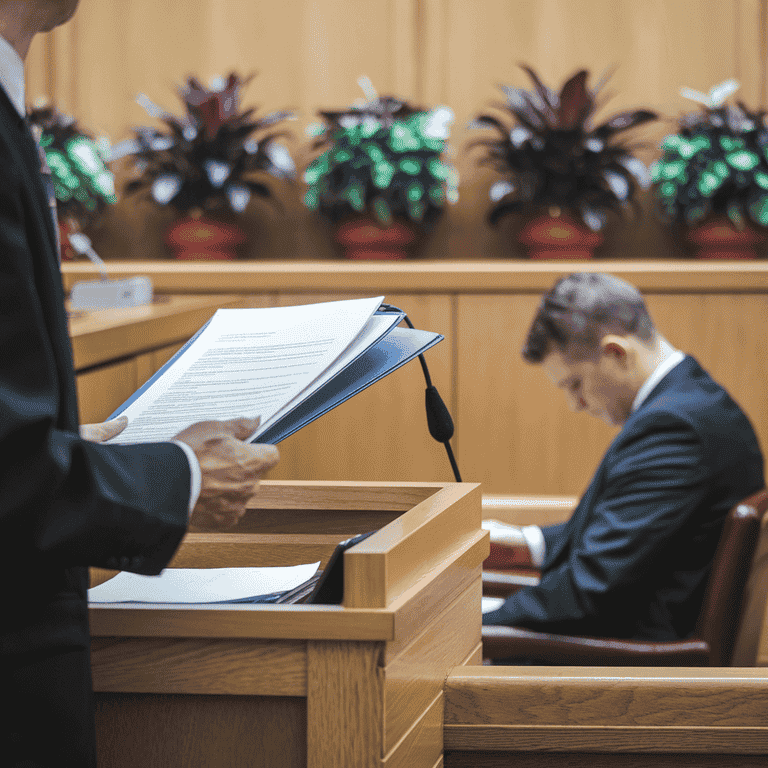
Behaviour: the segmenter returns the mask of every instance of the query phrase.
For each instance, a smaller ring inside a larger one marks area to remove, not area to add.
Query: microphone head
[[[438,392],[434,386],[430,386],[426,388],[425,398],[428,426],[429,431],[432,437],[439,442],[444,443],[450,440],[454,433],[454,424],[449,412]]]

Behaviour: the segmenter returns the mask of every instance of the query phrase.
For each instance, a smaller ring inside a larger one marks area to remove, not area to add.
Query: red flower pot
[[[603,236],[589,229],[568,216],[563,215],[555,216],[545,214],[530,220],[520,232],[519,241],[528,246],[530,258],[543,260],[570,259],[592,259],[595,248],[603,242]]]
[[[347,259],[359,260],[400,260],[408,258],[408,249],[416,240],[416,234],[411,228],[400,222],[396,222],[384,228],[372,219],[359,219],[344,223],[337,228],[334,234],[334,239],[342,248]]]
[[[240,227],[201,216],[197,218],[189,217],[180,220],[171,225],[166,232],[164,240],[167,246],[173,251],[176,258],[183,260],[233,260],[237,258],[237,248],[246,241],[246,235]]]
[[[77,255],[70,243],[69,238],[70,232],[74,231],[72,226],[65,222],[58,221],[60,257],[60,261],[71,260],[75,259]]]
[[[702,259],[745,260],[756,259],[758,255],[758,248],[765,240],[765,234],[751,227],[746,227],[742,230],[738,230],[728,218],[719,218],[690,229],[686,238],[695,248],[697,258]]]

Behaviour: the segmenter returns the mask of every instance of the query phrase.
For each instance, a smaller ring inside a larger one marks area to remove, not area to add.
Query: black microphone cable
[[[425,359],[423,354],[419,354],[418,358],[423,371],[426,383],[425,403],[429,433],[436,441],[442,443],[445,447],[456,482],[462,482],[459,470],[449,441],[454,436],[454,422],[438,391],[432,382]],[[404,315],[403,320],[410,329],[415,330],[414,326],[406,314],[400,308],[387,304],[380,304],[379,311],[387,312],[398,312]]]

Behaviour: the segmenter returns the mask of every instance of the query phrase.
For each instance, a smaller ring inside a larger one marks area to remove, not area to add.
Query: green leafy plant
[[[751,111],[743,103],[725,104],[725,99],[739,87],[737,81],[729,80],[704,94],[684,88],[680,93],[701,103],[700,111],[683,115],[678,121],[679,131],[664,138],[662,145],[663,155],[652,167],[652,177],[661,215],[666,221],[690,225],[701,223],[711,215],[726,216],[738,229],[743,229],[748,220],[761,227],[768,227],[768,129],[765,123],[766,111]]]
[[[104,213],[108,205],[116,202],[114,178],[106,163],[109,156],[109,146],[106,140],[95,141],[93,136],[81,128],[74,118],[61,112],[51,105],[33,107],[28,112],[28,118],[46,155],[46,159],[51,172],[57,203],[58,219],[73,222],[81,229],[93,223]]]
[[[500,114],[480,114],[473,123],[472,127],[495,130],[499,134],[495,139],[476,139],[470,146],[482,145],[486,152],[480,162],[496,169],[507,178],[491,186],[490,197],[494,203],[487,217],[495,225],[504,214],[555,208],[570,212],[596,232],[605,226],[607,212],[624,210],[635,205],[634,198],[638,186],[647,186],[650,182],[647,168],[633,153],[633,149],[621,136],[625,131],[656,119],[656,113],[645,109],[622,112],[593,127],[594,114],[599,106],[598,95],[606,80],[591,90],[587,85],[588,71],[580,70],[567,80],[558,93],[544,85],[534,70],[527,66],[521,66],[534,84],[532,91],[500,85],[507,102],[493,104]]]
[[[305,170],[305,180],[308,186],[304,200],[308,208],[318,211],[334,224],[353,215],[367,214],[386,227],[395,219],[404,219],[428,229],[436,220],[446,204],[457,199],[455,171],[442,157],[453,113],[446,107],[427,110],[390,96],[377,96],[365,79],[360,79],[369,100],[343,111],[319,111],[324,124],[315,126],[316,139],[311,149],[324,150]]]
[[[142,95],[138,101],[151,115],[162,120],[167,130],[137,128],[134,139],[119,146],[112,156],[131,154],[136,168],[142,175],[126,184],[126,193],[143,193],[159,204],[172,206],[179,212],[230,210],[237,213],[243,212],[254,194],[266,199],[274,199],[269,187],[258,177],[265,173],[278,178],[294,178],[295,166],[287,150],[275,140],[286,132],[270,132],[258,139],[253,136],[294,115],[289,111],[274,112],[254,119],[254,108],[239,112],[240,91],[252,76],[244,80],[232,72],[226,80],[220,79],[208,89],[192,76],[178,92],[187,112],[181,118],[169,114]]]

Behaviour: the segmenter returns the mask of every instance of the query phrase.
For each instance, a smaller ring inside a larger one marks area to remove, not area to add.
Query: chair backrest
[[[745,590],[758,538],[762,518],[768,508],[768,492],[764,489],[738,504],[728,513],[713,561],[712,568],[697,625],[696,636],[707,642],[710,648],[710,666],[726,666],[730,665],[737,634],[739,629]]]

